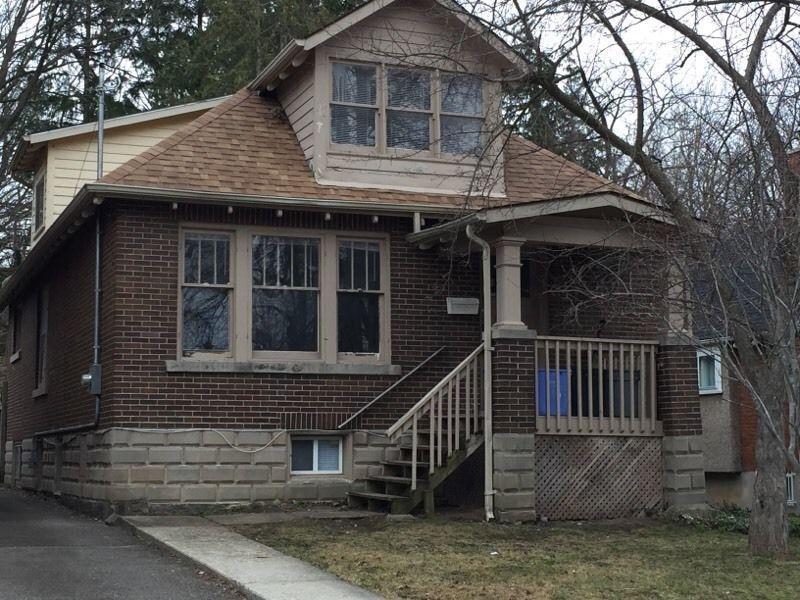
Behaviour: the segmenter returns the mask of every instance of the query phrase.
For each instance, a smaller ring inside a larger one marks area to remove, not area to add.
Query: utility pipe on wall
[[[484,397],[484,479],[485,517],[487,521],[494,520],[493,455],[492,393],[492,334],[491,285],[491,249],[488,243],[476,234],[474,224],[469,224],[466,228],[467,237],[482,248],[483,323],[484,357],[483,375]]]

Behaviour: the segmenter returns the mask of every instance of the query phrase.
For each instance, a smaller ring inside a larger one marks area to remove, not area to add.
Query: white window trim
[[[796,478],[794,472],[790,472],[786,474],[787,494],[787,504],[794,507],[797,503],[796,494]]]
[[[330,437],[320,436],[318,437],[310,436],[291,437],[289,463],[291,469],[292,459],[291,452],[292,444],[296,441],[313,441],[313,470],[309,470],[299,471],[291,470],[291,475],[341,475],[343,472],[343,446],[341,437]],[[336,471],[322,471],[318,469],[318,445],[319,441],[334,441],[338,441],[338,467]]]
[[[301,363],[324,364],[391,365],[391,337],[390,242],[388,233],[379,232],[248,226],[233,228],[206,223],[185,222],[180,224],[177,305],[178,309],[177,360],[181,362],[252,363],[272,364]],[[255,235],[313,238],[320,239],[319,262],[319,297],[318,352],[252,351],[252,280],[251,271],[252,251],[251,238]],[[183,244],[185,232],[205,231],[209,233],[227,233],[232,236],[230,271],[231,288],[229,352],[195,352],[189,356],[183,356],[182,341],[182,294],[184,266]],[[339,353],[337,336],[338,252],[338,240],[358,240],[379,242],[381,255],[380,343],[378,354]]]
[[[698,377],[698,389],[700,395],[709,395],[722,393],[723,389],[722,375],[721,354],[719,347],[710,347],[708,348],[698,348],[696,354],[696,366]],[[715,383],[714,387],[702,388],[699,381],[701,358],[712,356],[715,360]]]
[[[339,57],[335,54],[326,55],[325,88],[321,91],[324,95],[327,117],[327,149],[339,153],[396,158],[411,157],[427,160],[450,162],[454,160],[469,164],[478,162],[478,157],[471,154],[462,155],[441,152],[441,115],[471,118],[482,118],[485,125],[489,113],[488,108],[486,80],[483,73],[461,73],[428,67],[403,64],[395,64]],[[431,110],[427,111],[408,109],[409,112],[424,112],[430,114],[430,150],[417,150],[391,147],[387,147],[387,110],[407,110],[388,106],[388,68],[396,68],[410,70],[425,70],[431,72]],[[354,104],[333,101],[332,91],[333,63],[342,63],[376,67],[376,105]],[[332,112],[330,107],[334,105],[350,105],[376,109],[375,145],[371,146],[336,143],[332,139]],[[440,74],[445,72],[476,76],[482,80],[483,116],[444,112],[441,109]]]

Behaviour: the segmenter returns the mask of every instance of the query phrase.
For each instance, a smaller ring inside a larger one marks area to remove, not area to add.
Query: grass
[[[358,521],[300,521],[264,526],[241,527],[236,530],[265,544],[326,569],[340,577],[391,598],[450,599],[489,598],[499,600],[524,598],[543,599],[645,598],[649,599],[718,598],[797,598],[800,587],[800,544],[795,537],[792,541],[792,557],[786,562],[748,556],[745,535],[658,521],[640,521],[581,524],[505,525],[437,519],[394,522],[378,518]]]

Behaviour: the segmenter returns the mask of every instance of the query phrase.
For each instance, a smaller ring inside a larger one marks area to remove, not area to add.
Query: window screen
[[[226,234],[206,232],[187,232],[184,237],[182,301],[182,348],[185,355],[198,351],[220,352],[229,350],[231,276],[230,271],[230,236]]]
[[[376,242],[342,240],[339,244],[339,266],[337,303],[338,325],[338,352],[376,354],[380,349],[380,305],[382,297],[380,267],[380,244]]]
[[[389,68],[387,74],[388,103],[387,118],[387,146],[419,150],[429,149],[430,145],[431,92],[430,75],[429,71]]]
[[[336,143],[370,146],[375,146],[377,87],[376,67],[368,65],[361,65],[345,63],[333,63],[332,70],[331,140]]]
[[[479,77],[461,74],[443,73],[440,78],[441,84],[441,146],[442,152],[450,154],[479,154],[482,148],[481,137],[481,132],[483,128],[483,114],[482,81]]]
[[[252,337],[254,351],[297,351],[314,352],[318,350],[319,279],[319,240],[315,238],[299,238],[256,235],[252,239],[252,252],[253,314]]]

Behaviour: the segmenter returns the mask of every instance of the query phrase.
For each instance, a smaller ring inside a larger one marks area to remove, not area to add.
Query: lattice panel
[[[625,437],[563,436],[538,435],[536,439],[536,506],[538,514],[555,520],[600,519],[630,516],[641,510],[656,507],[662,500],[662,463],[660,438]]]

